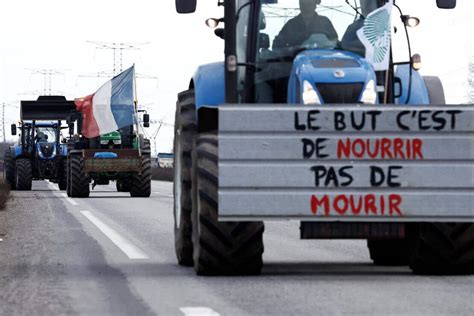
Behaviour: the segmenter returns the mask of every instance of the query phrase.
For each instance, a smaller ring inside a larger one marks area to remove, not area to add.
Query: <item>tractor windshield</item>
[[[261,50],[270,50],[279,55],[292,55],[300,50],[317,48],[332,49],[336,48],[363,54],[364,49],[358,38],[356,33],[363,25],[364,17],[384,3],[378,0],[280,0],[278,1],[264,1],[261,8],[259,46]],[[259,59],[263,61],[269,54],[260,54]]]
[[[55,142],[56,140],[56,131],[54,128],[50,127],[37,127],[36,130],[35,134],[35,138],[36,142]]]
[[[384,5],[385,1],[375,0],[263,0],[259,13],[256,56],[255,60],[258,67],[255,68],[253,82],[255,93],[247,98],[259,103],[286,103],[288,81],[295,57],[304,50],[322,49],[329,50],[344,50],[365,56],[365,47],[359,40],[357,33],[364,24],[365,17],[378,8]],[[237,29],[238,36],[245,33]]]

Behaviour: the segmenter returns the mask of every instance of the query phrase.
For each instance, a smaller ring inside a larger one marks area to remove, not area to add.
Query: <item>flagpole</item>
[[[135,121],[136,127],[136,136],[139,154],[140,157],[141,155],[141,145],[139,131],[138,109],[137,90],[136,83],[135,64],[133,64],[133,90],[134,96],[133,94],[134,104]]]

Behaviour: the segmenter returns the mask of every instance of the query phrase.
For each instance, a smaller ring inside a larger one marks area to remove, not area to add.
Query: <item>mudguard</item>
[[[225,93],[224,70],[224,62],[218,62],[200,66],[197,70],[193,77],[194,87],[195,92],[196,110],[199,110],[202,106],[215,107],[225,102]]]
[[[21,156],[22,156],[22,147],[18,145],[13,145],[15,146],[10,146],[11,155],[13,159],[15,159]]]
[[[412,87],[411,91],[410,98],[407,103],[409,83],[409,73],[410,65],[400,65],[396,67],[395,76],[400,78],[402,82],[402,92],[401,97],[395,100],[396,104],[417,104],[419,105],[430,104],[429,96],[427,88],[425,83],[422,77],[418,71],[413,70],[412,75]]]

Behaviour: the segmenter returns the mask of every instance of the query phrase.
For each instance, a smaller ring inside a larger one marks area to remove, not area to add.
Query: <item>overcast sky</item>
[[[113,67],[113,51],[97,49],[86,41],[137,43],[140,50],[123,51],[123,69],[135,63],[137,72],[159,79],[138,79],[138,92],[139,102],[148,108],[153,119],[160,119],[173,124],[176,94],[186,88],[197,65],[223,59],[223,41],[216,37],[203,23],[207,17],[221,17],[223,10],[216,6],[217,0],[198,0],[198,11],[192,15],[179,15],[175,13],[173,0],[16,0],[0,2],[0,102],[6,102],[13,105],[7,108],[7,125],[18,118],[18,110],[13,107],[22,99],[34,99],[44,90],[44,76],[33,73],[38,69],[56,69],[64,74],[52,77],[52,93],[61,93],[71,98],[92,94],[107,78],[87,77],[101,71],[111,71]],[[474,1],[459,0],[457,9],[448,11],[437,10],[434,0],[397,0],[406,13],[417,16],[421,19],[420,27],[410,30],[414,52],[420,53],[423,61],[423,74],[440,76],[444,82],[448,101],[452,103],[466,102],[467,88],[467,67],[470,56],[474,55],[474,36],[468,34],[474,29]],[[168,151],[172,148],[173,127],[163,127],[157,137],[158,151]],[[147,132],[153,135],[157,126],[153,126]]]

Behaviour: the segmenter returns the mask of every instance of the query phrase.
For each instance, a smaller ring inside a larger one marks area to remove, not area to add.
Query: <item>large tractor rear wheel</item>
[[[20,158],[16,160],[15,172],[15,176],[16,190],[27,191],[27,190],[31,190],[32,186],[32,163],[30,159],[24,158]]]
[[[66,192],[68,197],[71,197],[71,183],[72,179],[71,174],[71,166],[70,162],[71,158],[69,156],[66,160],[66,164],[67,166],[66,170],[67,184]]]
[[[193,255],[195,271],[200,275],[253,275],[260,274],[263,264],[262,257],[264,249],[263,244],[263,235],[264,227],[263,222],[218,222],[218,140],[216,134],[203,134],[197,138],[193,151],[192,198],[193,209],[192,214],[193,230]]]
[[[151,194],[151,156],[149,153],[150,149],[151,149],[149,140],[143,138],[141,141],[142,150],[147,153],[143,154],[142,159],[141,174],[136,174],[131,177],[130,186],[129,190],[131,197],[149,197]]]
[[[90,188],[89,184],[90,180],[84,170],[84,160],[81,156],[77,155],[69,155],[70,179],[69,183],[70,185],[70,197],[89,197],[90,192]]]
[[[65,158],[58,163],[58,173],[57,171],[58,177],[58,186],[60,190],[67,190],[67,159]]]
[[[191,168],[192,160],[191,155],[193,143],[193,138],[196,134],[197,130],[197,125],[194,90],[189,90],[180,93],[178,97],[175,120],[174,141],[174,161],[173,165],[174,169],[174,226],[175,248],[178,264],[186,266],[193,266],[192,224],[191,219],[192,204],[191,199]]]
[[[429,96],[430,102],[430,104],[438,105],[442,105],[446,104],[446,102],[443,85],[439,77],[433,76],[424,76],[423,79],[427,88]]]
[[[149,197],[151,194],[151,159],[148,155],[142,156],[141,174],[134,174],[131,179],[130,192],[131,197]]]
[[[409,253],[409,242],[405,239],[395,239],[383,240],[369,239],[367,243],[369,250],[370,256],[373,261],[375,265],[388,266],[399,266],[408,265]]]
[[[474,224],[470,223],[422,223],[417,225],[412,232],[411,240],[413,248],[411,253],[409,266],[415,274],[430,275],[449,275],[474,274]]]
[[[15,189],[16,188],[15,177],[15,162],[12,157],[10,149],[7,149],[4,154],[4,166],[3,173],[5,182],[9,185],[11,189]]]
[[[409,265],[414,273],[424,275],[449,275],[474,274],[474,224],[470,223],[421,223],[412,226],[411,235],[411,251],[409,261]],[[442,83],[438,77],[423,77],[429,94],[430,104],[441,105],[445,104],[445,96]]]

